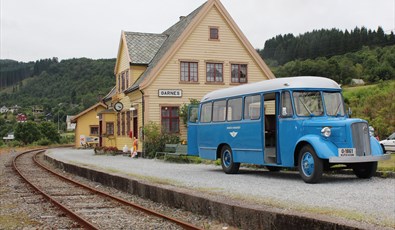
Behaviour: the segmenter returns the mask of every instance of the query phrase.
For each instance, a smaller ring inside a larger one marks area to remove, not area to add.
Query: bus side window
[[[288,117],[293,116],[293,112],[291,100],[290,95],[291,94],[287,91],[283,92],[282,92],[281,109],[281,116],[284,117]]]
[[[249,96],[245,97],[244,115],[244,119],[248,119],[255,120],[260,119],[261,105],[261,96],[259,95],[255,95],[253,96]]]
[[[242,98],[237,98],[233,99],[229,99],[228,101],[228,105],[227,120],[230,121],[236,121],[241,120],[242,116]]]
[[[212,112],[212,103],[210,102],[211,103],[206,103],[202,105],[201,110],[200,118],[200,122],[206,123],[211,122]]]
[[[218,122],[225,121],[226,117],[226,100],[221,100],[219,101],[215,101],[213,104],[213,116],[212,121],[214,122]]]

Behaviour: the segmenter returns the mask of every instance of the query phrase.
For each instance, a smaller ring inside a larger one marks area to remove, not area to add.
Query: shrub
[[[180,140],[179,136],[173,134],[169,134],[162,131],[159,125],[153,122],[148,123],[150,124],[145,125],[144,130],[144,138],[145,136],[144,143],[145,157],[152,158],[155,156],[156,152],[160,152],[164,151],[165,145],[166,144],[176,144],[180,142]]]
[[[113,147],[109,146],[111,147],[95,147],[94,150],[95,154],[98,155],[109,154],[114,155],[122,153],[122,152],[119,151],[117,147]]]
[[[20,141],[16,140],[14,140],[9,142],[8,141],[7,146],[12,147],[21,147],[25,145]]]
[[[45,137],[41,139],[36,142],[37,145],[43,146],[47,146],[53,143],[48,139]]]
[[[75,135],[68,135],[64,136],[61,136],[60,140],[60,144],[70,144],[74,142],[75,140]]]

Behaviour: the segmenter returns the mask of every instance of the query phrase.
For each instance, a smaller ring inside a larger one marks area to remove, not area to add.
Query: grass
[[[390,156],[390,160],[380,161],[379,160],[378,167],[378,171],[389,172],[395,172],[395,153],[392,153]]]

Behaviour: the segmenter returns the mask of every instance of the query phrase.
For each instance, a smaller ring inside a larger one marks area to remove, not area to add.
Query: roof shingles
[[[140,33],[134,32],[125,32],[125,35],[127,46],[132,64],[149,64],[167,38],[167,36],[163,34]]]
[[[140,83],[144,81],[149,75],[153,68],[154,68],[170,49],[187,27],[190,24],[206,3],[205,3],[199,7],[188,15],[189,16],[184,17],[175,24],[169,28],[160,35],[156,34],[158,36],[163,36],[168,37],[163,42],[148,64],[148,66],[146,70],[136,82],[124,92],[128,93],[138,89],[140,85]],[[128,43],[128,47],[130,56],[132,56],[131,52],[131,48]],[[143,55],[141,52],[139,55]],[[127,33],[129,32],[125,32],[125,34]]]

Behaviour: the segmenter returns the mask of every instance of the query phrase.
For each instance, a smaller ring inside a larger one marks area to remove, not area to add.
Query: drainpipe
[[[144,128],[145,112],[145,106],[144,93],[141,89],[140,91],[142,95],[142,157],[145,158],[145,154],[144,139]]]

